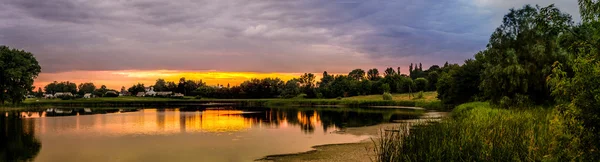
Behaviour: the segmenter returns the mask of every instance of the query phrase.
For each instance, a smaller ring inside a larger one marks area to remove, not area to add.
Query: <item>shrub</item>
[[[424,94],[423,91],[419,91],[421,92],[418,92],[414,99],[423,99],[424,98]]]
[[[296,99],[303,99],[307,97],[307,94],[303,93],[300,94],[293,98]]]
[[[418,91],[423,91],[427,90],[427,85],[428,87],[429,81],[427,79],[423,78],[418,78],[414,80],[414,82],[416,86],[415,90]]]
[[[201,99],[203,98],[199,95],[197,95],[193,98],[197,99]]]
[[[75,98],[72,96],[66,95],[62,95],[57,97],[60,98],[62,100],[70,100]]]
[[[389,101],[393,100],[393,96],[389,93],[387,93],[387,92],[383,94],[383,100],[389,100]]]
[[[336,100],[341,100],[343,98],[341,97],[337,97]]]

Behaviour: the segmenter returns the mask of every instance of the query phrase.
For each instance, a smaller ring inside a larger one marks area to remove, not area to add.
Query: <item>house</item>
[[[54,95],[54,97],[67,96],[71,96],[72,98],[73,94],[70,92],[56,92]]]
[[[83,97],[84,98],[92,98],[92,94],[90,93],[85,93]]]
[[[145,92],[139,92],[135,95],[138,97],[144,97],[145,96]]]
[[[176,93],[172,96],[177,97],[182,97],[185,95],[181,93]]]
[[[147,96],[155,96],[156,94],[156,93],[153,88],[154,87],[151,87],[146,89],[150,89],[146,91],[145,94]]]
[[[169,96],[173,94],[173,92],[169,91],[165,91],[161,92],[156,92],[156,95],[159,96]]]
[[[56,97],[52,94],[44,94],[44,96],[43,97],[48,99],[49,98],[54,98]]]

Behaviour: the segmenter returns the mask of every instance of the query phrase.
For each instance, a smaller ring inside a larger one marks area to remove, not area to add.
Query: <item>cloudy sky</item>
[[[233,82],[251,77],[280,76],[284,78],[290,78],[304,72],[320,73],[326,71],[333,73],[345,73],[356,68],[369,68],[402,67],[405,74],[408,64],[422,62],[425,67],[446,62],[460,63],[485,47],[490,34],[501,22],[502,16],[511,8],[531,4],[548,5],[553,3],[562,10],[572,15],[575,20],[579,19],[577,0],[203,0],[3,0],[0,4],[0,44],[29,51],[35,54],[42,67],[42,73],[36,81],[38,86],[54,80],[61,81],[71,80],[77,82],[91,81],[107,84],[112,88],[131,85],[136,82],[150,82],[165,75],[174,78],[182,76],[207,80],[212,84]]]

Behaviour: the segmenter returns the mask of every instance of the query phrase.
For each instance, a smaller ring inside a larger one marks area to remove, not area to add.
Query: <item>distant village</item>
[[[138,92],[137,94],[133,95],[128,91],[123,88],[122,88],[120,92],[115,91],[113,90],[107,91],[104,95],[104,96],[111,97],[126,96],[147,97],[184,97],[185,95],[181,93],[174,93],[171,91],[154,91],[154,87],[147,87],[144,92]],[[74,94],[70,92],[57,92],[53,94],[44,94],[43,98],[49,99],[54,98],[58,98],[66,96],[71,97],[93,98],[98,97],[103,97],[94,95],[91,93],[86,93],[82,96],[76,96],[79,94]],[[33,98],[36,96],[32,95],[28,95],[27,98]]]

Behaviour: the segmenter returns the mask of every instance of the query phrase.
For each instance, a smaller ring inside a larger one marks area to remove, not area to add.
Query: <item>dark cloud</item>
[[[325,70],[343,72],[353,68],[364,68],[407,65],[411,62],[422,62],[426,65],[450,61],[460,62],[485,47],[489,35],[500,22],[503,14],[511,7],[519,7],[527,3],[540,3],[545,6],[553,1],[530,0],[526,2],[514,0],[502,1],[478,0],[368,0],[364,1],[346,0],[323,1],[319,0],[267,0],[255,1],[233,0],[213,0],[199,1],[183,0],[173,1],[151,0],[110,1],[74,0],[8,0],[0,4],[0,43],[34,52],[43,67],[43,72],[55,72],[79,70],[155,70],[159,69],[275,72],[316,72]],[[577,12],[577,2],[556,1],[560,8],[572,14]]]

